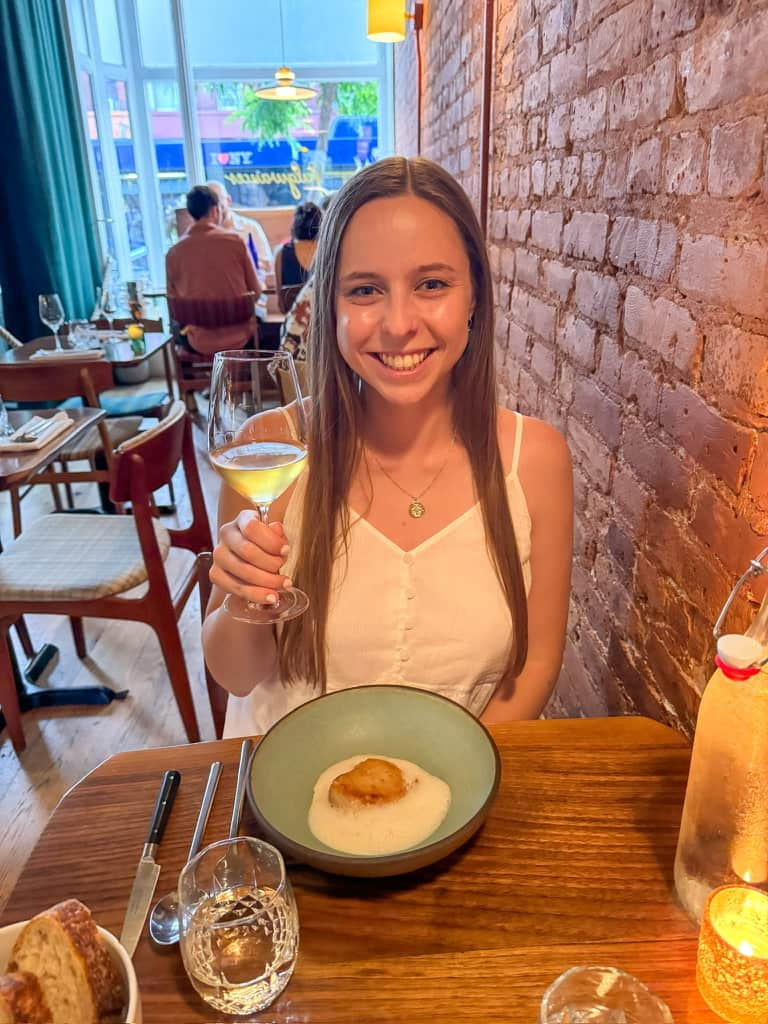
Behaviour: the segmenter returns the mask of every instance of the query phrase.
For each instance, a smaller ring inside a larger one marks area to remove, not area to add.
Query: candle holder
[[[697,982],[700,993],[712,1010],[731,1024],[764,1024],[768,1019],[768,893],[748,886],[726,885],[713,891],[704,908],[699,939],[697,963]]]

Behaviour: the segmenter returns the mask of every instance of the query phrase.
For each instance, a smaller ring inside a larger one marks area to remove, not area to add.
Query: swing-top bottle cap
[[[758,641],[751,637],[740,634],[727,634],[718,638],[717,645],[717,653],[721,661],[731,668],[738,669],[746,669],[754,666],[766,656],[766,650]]]

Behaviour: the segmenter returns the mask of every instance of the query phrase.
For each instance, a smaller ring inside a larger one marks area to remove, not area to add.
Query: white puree
[[[316,838],[333,849],[357,855],[383,855],[403,851],[419,843],[433,833],[444,820],[451,803],[451,790],[446,782],[426,772],[419,766],[409,761],[376,754],[362,754],[340,761],[323,771],[316,782],[308,817],[309,828]],[[370,757],[386,759],[398,767],[403,774],[408,790],[402,798],[389,804],[353,810],[334,808],[328,800],[329,787],[337,776],[352,769],[363,760]]]

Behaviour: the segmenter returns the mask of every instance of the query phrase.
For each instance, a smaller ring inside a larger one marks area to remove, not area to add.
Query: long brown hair
[[[304,509],[294,580],[311,597],[309,610],[284,626],[279,640],[281,675],[286,682],[302,678],[324,692],[326,684],[326,629],[334,561],[346,552],[350,526],[348,493],[362,450],[363,401],[359,380],[344,360],[337,345],[336,295],[339,255],[345,232],[357,210],[372,200],[410,194],[428,201],[453,220],[462,237],[469,260],[475,302],[470,341],[454,372],[454,428],[468,454],[484,522],[487,549],[505,595],[513,623],[513,640],[506,673],[518,676],[527,658],[527,601],[521,564],[509,508],[503,467],[498,444],[492,281],[482,232],[469,199],[454,178],[437,164],[422,158],[391,157],[369,166],[350,179],[334,198],[323,217],[314,264],[314,295],[308,347],[312,403],[309,432],[310,456],[305,484]]]

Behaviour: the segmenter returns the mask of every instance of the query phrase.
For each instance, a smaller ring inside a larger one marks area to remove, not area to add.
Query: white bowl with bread
[[[76,900],[67,900],[26,921],[0,928],[0,1024],[122,1024],[142,1024],[141,1009],[137,978],[130,958],[116,938],[94,922],[87,907]]]

